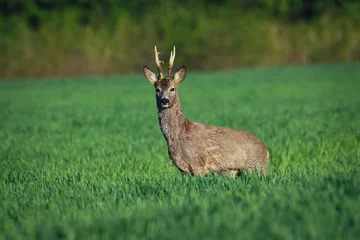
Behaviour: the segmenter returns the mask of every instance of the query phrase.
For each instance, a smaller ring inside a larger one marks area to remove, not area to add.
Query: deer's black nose
[[[165,105],[165,104],[169,104],[169,99],[165,98],[162,98],[161,101],[161,103]]]

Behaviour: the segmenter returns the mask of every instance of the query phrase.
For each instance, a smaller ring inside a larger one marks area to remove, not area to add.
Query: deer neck
[[[180,102],[178,96],[175,100],[174,104],[169,108],[163,109],[158,109],[158,118],[161,130],[163,133],[165,138],[168,143],[169,144],[175,141],[178,139],[184,127],[189,120],[184,117],[180,104]]]

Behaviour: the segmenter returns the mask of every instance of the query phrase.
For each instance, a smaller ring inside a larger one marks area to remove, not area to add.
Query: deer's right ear
[[[144,65],[143,70],[145,77],[151,84],[156,84],[154,83],[158,80],[154,72],[152,72],[146,65],[145,67]]]

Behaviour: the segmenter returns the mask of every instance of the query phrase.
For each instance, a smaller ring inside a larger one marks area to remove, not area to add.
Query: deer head
[[[173,65],[175,57],[175,46],[171,52],[168,67],[168,76],[164,77],[162,69],[161,64],[164,64],[164,61],[159,60],[159,56],[160,52],[158,52],[156,47],[156,45],[154,49],[155,53],[155,59],[159,73],[156,77],[155,73],[146,66],[143,67],[143,71],[146,78],[149,82],[155,86],[156,93],[157,105],[159,109],[170,108],[176,100],[178,92],[178,84],[183,81],[186,75],[186,70],[185,66],[180,67],[175,73],[174,76],[171,76],[172,70]]]

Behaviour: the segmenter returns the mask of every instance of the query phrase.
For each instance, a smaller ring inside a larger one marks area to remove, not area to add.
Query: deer
[[[191,121],[183,115],[178,92],[178,86],[186,78],[186,69],[185,65],[181,66],[172,76],[172,70],[175,57],[175,45],[171,51],[168,66],[168,74],[165,78],[161,65],[165,62],[158,59],[160,54],[154,46],[155,60],[159,73],[158,77],[148,66],[143,66],[143,72],[147,81],[154,85],[155,89],[159,125],[168,146],[168,153],[174,165],[184,174],[191,174],[195,176],[203,176],[213,173],[230,175],[235,178],[246,171],[250,174],[254,172],[265,175],[267,174],[267,164],[269,157],[269,153],[267,147],[259,138],[247,131],[214,126]]]

